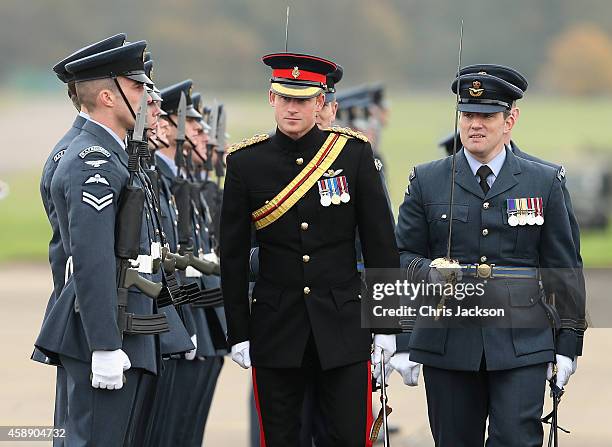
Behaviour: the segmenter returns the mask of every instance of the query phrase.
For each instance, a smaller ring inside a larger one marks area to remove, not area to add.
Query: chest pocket
[[[450,214],[450,208],[449,204],[425,204],[425,210],[426,218],[428,222],[429,228],[430,245],[432,250],[431,255],[435,257],[441,256],[446,252]],[[462,246],[466,241],[468,236],[469,218],[469,205],[457,204],[453,204],[453,253],[461,252]]]
[[[342,202],[338,205],[332,204],[325,206],[321,205],[318,187],[316,185],[308,192],[309,201],[316,209],[318,213],[323,240],[334,242],[340,240],[355,239],[355,230],[357,223],[355,211],[355,206],[356,198],[353,194],[347,203]]]
[[[502,257],[527,258],[537,257],[541,228],[541,226],[535,225],[524,225],[510,226],[508,222],[507,207],[504,205],[501,210],[502,214],[502,219],[503,225],[501,229],[500,242],[500,253]]]

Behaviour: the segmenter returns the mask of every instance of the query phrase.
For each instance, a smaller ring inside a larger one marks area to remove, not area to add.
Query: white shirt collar
[[[126,149],[126,145],[124,141],[120,139],[118,135],[111,129],[103,124],[98,122],[89,116],[88,115],[87,119],[92,122],[98,125],[108,132],[118,143],[124,150]]]
[[[175,176],[179,175],[178,174],[178,169],[175,163],[175,161],[166,155],[159,151],[157,151],[156,154],[158,156],[165,162],[172,171]]]
[[[506,148],[504,145],[504,149],[493,159],[486,165],[492,170],[492,174],[496,178],[501,170],[505,161],[506,157]],[[475,175],[478,170],[483,164],[472,156],[468,150],[464,148],[464,154],[473,173]]]
[[[82,111],[79,111],[78,115],[87,120],[91,120],[90,116],[86,113]]]

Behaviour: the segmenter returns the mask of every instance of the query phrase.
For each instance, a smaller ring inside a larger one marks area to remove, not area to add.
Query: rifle
[[[192,230],[190,186],[187,180],[187,174],[185,170],[185,163],[183,151],[183,145],[185,141],[186,105],[186,98],[184,92],[181,92],[181,97],[179,101],[177,131],[176,144],[175,163],[178,170],[178,174],[172,185],[172,192],[175,198],[178,214],[178,250],[179,254],[183,255],[187,252],[192,250],[193,246]]]
[[[142,143],[146,118],[147,98],[146,90],[140,102],[140,109],[137,114],[134,130],[128,136],[128,162],[129,180],[121,195],[116,223],[115,253],[119,260],[118,285],[117,293],[118,297],[118,326],[123,334],[158,334],[169,330],[166,314],[136,315],[127,311],[129,288],[133,286],[152,299],[156,299],[160,293],[163,285],[147,280],[139,275],[137,270],[130,267],[130,260],[139,258],[140,234],[145,198],[145,194],[142,188],[136,185],[134,180],[139,169],[139,148]]]
[[[178,212],[178,221],[177,225],[178,233],[178,255],[168,253],[167,256],[175,259],[176,268],[180,270],[184,270],[188,267],[192,267],[204,274],[218,274],[219,267],[211,262],[203,260],[193,254],[194,241],[193,239],[192,204],[192,193],[194,185],[186,179],[186,174],[177,176],[171,188],[175,199]],[[186,98],[183,92],[179,103],[178,114],[175,163],[176,163],[180,174],[184,161],[182,147],[185,140]],[[199,194],[199,184],[198,189]]]

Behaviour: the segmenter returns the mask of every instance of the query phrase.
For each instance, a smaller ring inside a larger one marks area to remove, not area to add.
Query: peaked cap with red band
[[[310,55],[290,53],[273,53],[262,57],[262,62],[272,68],[271,87],[272,91],[282,96],[298,98],[309,98],[317,96],[326,89],[327,75],[335,71],[338,66],[334,63],[325,59]]]

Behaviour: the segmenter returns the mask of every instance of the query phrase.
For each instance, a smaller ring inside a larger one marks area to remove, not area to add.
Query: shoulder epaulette
[[[334,127],[325,128],[324,130],[342,134],[345,135],[359,139],[365,142],[369,142],[368,138],[363,134],[362,133],[349,128],[344,127],[332,126]]]
[[[248,138],[241,141],[230,146],[228,150],[228,155],[238,150],[248,147],[266,140],[269,138],[269,134],[257,134],[252,137]]]

